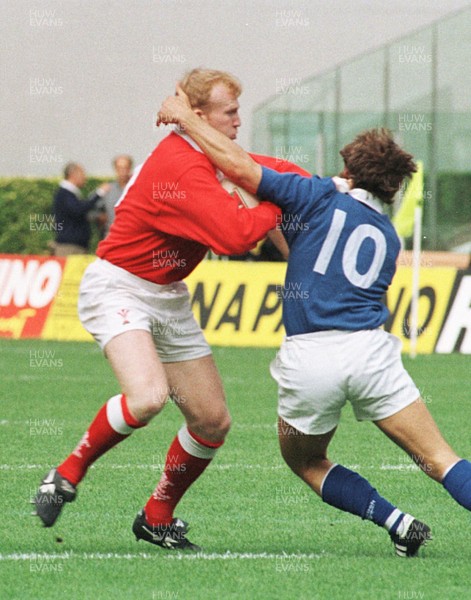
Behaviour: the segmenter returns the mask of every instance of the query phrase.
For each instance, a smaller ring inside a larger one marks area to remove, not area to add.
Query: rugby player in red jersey
[[[103,350],[119,382],[120,392],[104,404],[70,456],[45,476],[34,501],[37,514],[47,528],[54,524],[64,504],[75,500],[77,487],[91,464],[137,429],[144,426],[162,409],[170,394],[186,421],[171,444],[162,476],[144,508],[135,519],[132,530],[137,538],[170,549],[200,549],[186,538],[188,524],[173,516],[175,506],[188,488],[203,472],[223,442],[231,424],[220,378],[207,343],[192,314],[187,287],[183,280],[199,263],[210,249],[217,254],[241,254],[251,249],[276,226],[281,210],[266,201],[251,209],[244,208],[220,186],[221,175],[189,137],[179,130],[167,136],[134,173],[116,207],[116,216],[109,234],[98,246],[98,259],[87,268],[80,287],[79,314],[81,321]],[[181,83],[196,114],[233,141],[241,122],[238,114],[241,86],[237,79],[226,72],[196,69],[187,74]],[[279,159],[254,156],[256,160],[279,171],[308,173],[292,164]]]

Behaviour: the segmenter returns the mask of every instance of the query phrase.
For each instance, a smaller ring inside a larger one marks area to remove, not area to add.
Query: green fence
[[[252,148],[254,152],[269,154],[297,162],[308,170],[323,175],[332,175],[339,172],[342,160],[337,152],[361,130],[376,126],[386,126],[394,132],[397,140],[418,159],[424,162],[426,180],[424,192],[424,249],[451,249],[471,241],[471,215],[464,205],[471,206],[471,189],[463,184],[471,170],[471,7],[394,42],[339,66],[331,71],[307,80],[288,78],[276,80],[276,94],[254,111]],[[455,174],[460,183],[453,189],[449,174]]]

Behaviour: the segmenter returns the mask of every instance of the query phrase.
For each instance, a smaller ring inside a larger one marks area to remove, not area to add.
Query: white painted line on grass
[[[288,469],[284,464],[273,465],[240,463],[216,463],[211,466],[211,470],[266,470],[271,471],[273,470]],[[162,470],[164,465],[163,461],[157,463],[135,464],[131,463],[104,465],[99,463],[91,466],[92,469],[131,470],[145,470],[158,471]],[[351,465],[345,464],[344,467],[354,470],[378,470],[395,471],[420,471],[419,467],[413,463],[409,464],[402,463],[397,465],[392,464],[372,465]],[[0,464],[0,471],[29,470],[47,470],[52,468],[51,464],[22,464],[18,465],[4,464]]]
[[[45,469],[51,468],[44,465],[38,464],[31,464],[13,465],[3,464],[1,465],[0,466],[0,471],[18,470],[22,470]]]
[[[16,562],[37,560],[50,561],[77,559],[82,560],[126,560],[149,559],[194,560],[297,560],[301,559],[306,560],[313,560],[327,557],[327,553],[248,553],[232,552],[228,551],[224,553],[207,553],[203,552],[195,553],[181,553],[177,552],[165,553],[157,551],[154,553],[77,553],[73,552],[57,553],[22,553],[0,554],[0,561],[16,561]]]
[[[300,559],[307,560],[319,559],[328,556],[324,553],[314,554],[316,553],[300,554],[293,553],[289,554],[259,553],[243,553],[229,552],[229,551],[223,554],[217,553],[203,553],[189,554],[177,553],[169,555],[168,558],[178,560],[191,559],[196,560],[200,559],[207,560],[231,560],[235,559],[248,560],[257,560],[261,559],[276,560],[296,560]]]
[[[254,464],[235,463],[231,464],[215,464],[211,466],[211,470],[232,470],[230,469],[239,470],[243,469],[252,470],[256,469],[267,470],[273,470],[286,469],[285,465],[268,465]],[[127,469],[136,470],[146,470],[159,471],[163,469],[163,463],[135,464],[127,463],[129,464],[96,465],[92,465],[91,469],[102,468],[116,470],[123,470]],[[41,469],[46,470],[50,469],[52,465],[30,464],[13,465],[5,464],[0,464],[0,471],[29,470],[37,470]]]
[[[384,464],[380,466],[380,470],[393,471],[420,471],[419,467],[415,464],[413,463],[409,464],[406,464],[402,463],[404,464],[394,465]]]

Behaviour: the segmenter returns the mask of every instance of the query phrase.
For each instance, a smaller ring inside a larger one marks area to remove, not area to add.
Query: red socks
[[[118,395],[110,398],[100,410],[73,452],[57,469],[60,475],[64,477],[74,485],[78,484],[84,476],[89,466],[107,451],[127,437],[136,429],[147,425],[136,420],[130,413],[124,395]]]
[[[175,507],[187,489],[201,474],[210,463],[216,452],[217,448],[221,446],[223,442],[209,442],[189,431],[185,424],[174,439],[169,449],[163,474],[157,486],[145,507],[146,520],[151,525],[169,525],[172,521]]]
[[[178,433],[169,449],[163,474],[157,486],[145,507],[146,519],[150,525],[169,525],[172,521],[175,507],[185,492],[208,466],[222,442],[210,442],[189,431],[185,425]],[[118,395],[109,399],[99,412],[73,452],[57,469],[60,474],[75,486],[83,479],[89,466],[107,451],[127,437],[136,429],[147,424],[139,422],[130,414],[124,395]]]

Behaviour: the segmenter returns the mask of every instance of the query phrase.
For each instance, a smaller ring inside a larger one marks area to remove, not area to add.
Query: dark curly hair
[[[355,187],[363,188],[387,204],[392,204],[396,193],[399,189],[404,179],[418,170],[412,155],[402,150],[394,140],[390,131],[384,128],[368,130],[359,134],[353,141],[345,146],[340,152],[347,170],[349,178],[353,179]]]

